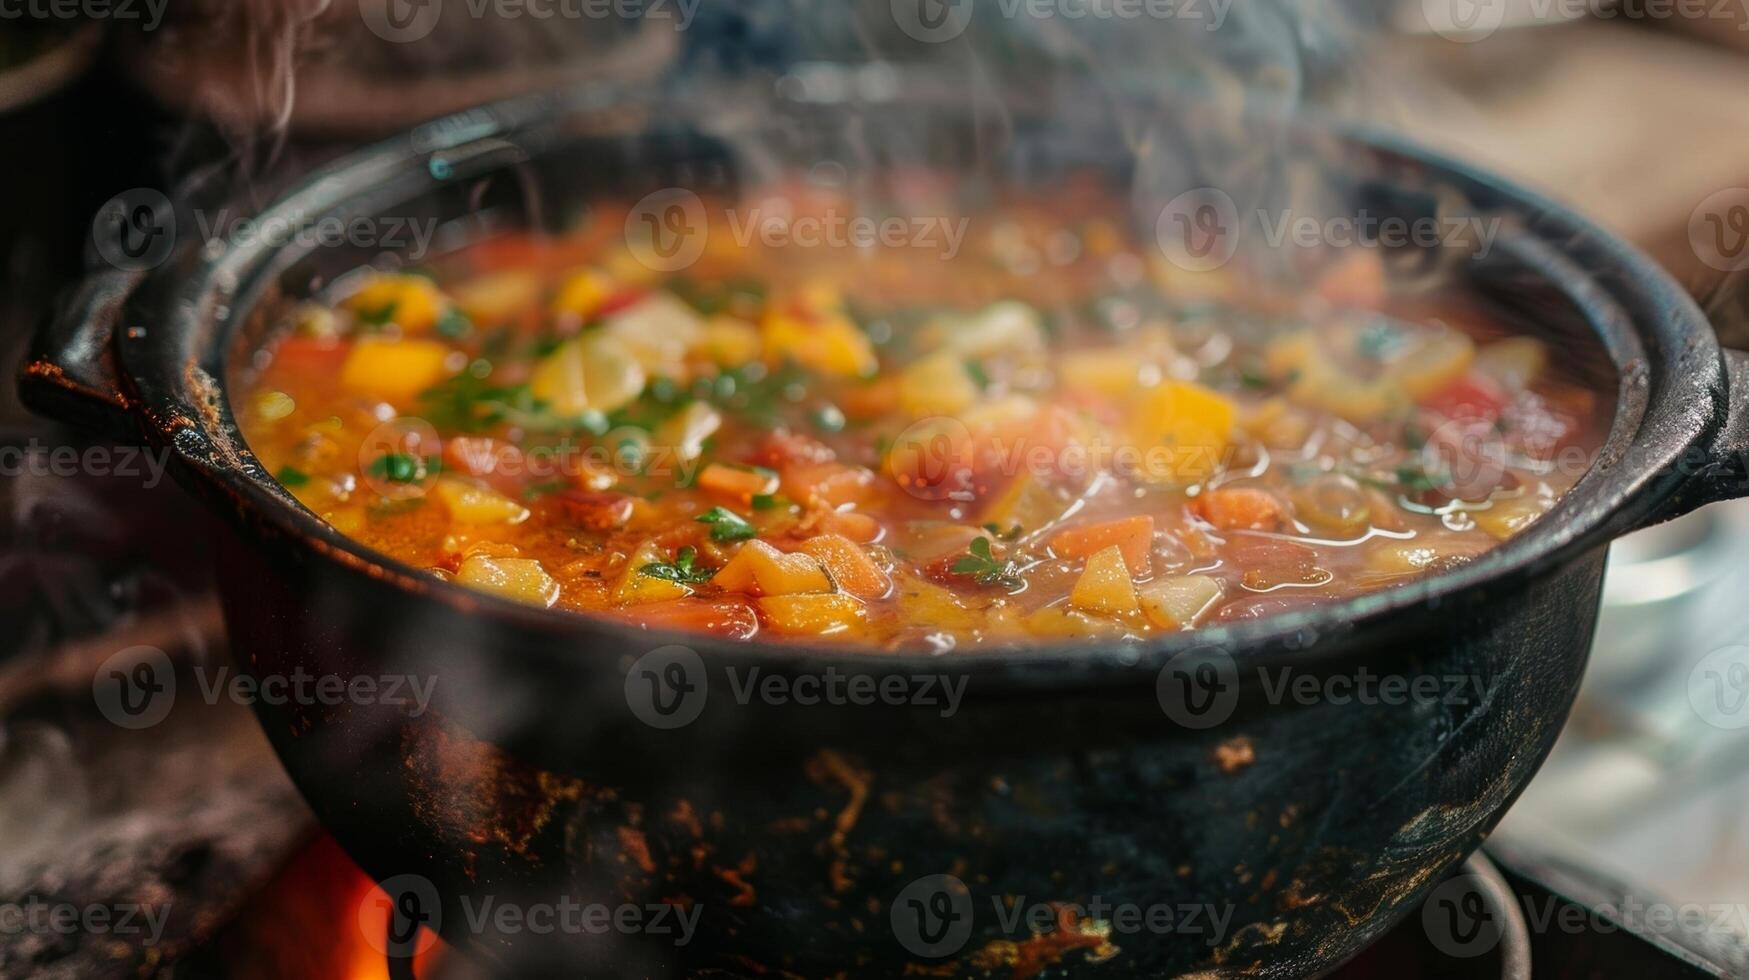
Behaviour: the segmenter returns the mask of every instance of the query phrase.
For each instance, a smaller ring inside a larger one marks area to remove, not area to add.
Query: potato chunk
[[[456,572],[455,581],[472,588],[536,606],[549,607],[555,604],[561,592],[559,584],[548,574],[538,560],[474,556],[463,561]]]
[[[1136,591],[1119,547],[1113,544],[1089,558],[1085,568],[1073,587],[1069,604],[1076,609],[1098,615],[1123,616],[1138,614],[1139,609]]]
[[[1142,587],[1139,596],[1140,608],[1151,624],[1161,629],[1175,630],[1190,627],[1220,598],[1222,591],[1219,582],[1209,575],[1166,576]]]
[[[445,507],[453,520],[467,524],[518,524],[530,517],[530,511],[518,502],[491,489],[452,477],[440,477],[433,488],[433,494]]]

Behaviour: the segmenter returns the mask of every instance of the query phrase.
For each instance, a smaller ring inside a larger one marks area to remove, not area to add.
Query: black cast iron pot
[[[274,300],[378,257],[346,246],[231,241],[180,249],[153,269],[97,273],[45,337],[24,388],[43,411],[126,427],[172,453],[181,478],[221,516],[220,577],[235,656],[254,675],[435,680],[429,712],[360,695],[337,703],[260,704],[258,714],[292,776],[339,842],[395,894],[396,953],[419,921],[506,971],[558,963],[622,975],[902,974],[913,966],[1021,974],[1059,959],[1078,975],[1166,976],[1202,970],[1280,977],[1326,972],[1384,932],[1480,843],[1544,758],[1571,705],[1592,636],[1607,543],[1617,534],[1744,491],[1742,453],[1749,445],[1749,359],[1722,349],[1694,304],[1648,260],[1562,208],[1466,168],[1377,141],[1282,126],[1270,159],[1316,168],[1339,206],[1426,217],[1459,206],[1501,222],[1488,253],[1403,255],[1604,370],[1616,406],[1604,446],[1574,490],[1540,523],[1475,562],[1388,592],[1126,646],[1082,644],[935,658],[650,634],[586,617],[535,610],[458,588],[357,546],[302,508],[263,471],[237,431],[226,387],[271,326]],[[792,166],[836,159],[850,179],[895,162],[930,165],[972,186],[1049,185],[1067,171],[1096,170],[1148,203],[1197,185],[1197,173],[1121,149],[1140,126],[1183,137],[1187,120],[1090,110],[995,118],[867,91],[851,104],[803,96],[771,106],[712,99],[707,112],[589,92],[522,101],[432,123],[311,175],[263,216],[435,216],[453,244],[498,221],[557,225],[589,200],[677,186],[736,191]],[[752,670],[780,682],[835,679],[873,703],[831,705],[742,692]],[[627,911],[603,932],[600,919],[541,919],[569,904]],[[698,916],[683,936],[673,916],[646,907],[668,903]]]

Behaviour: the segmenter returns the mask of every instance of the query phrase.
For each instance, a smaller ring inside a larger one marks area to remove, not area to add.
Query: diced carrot
[[[1086,558],[1110,546],[1117,546],[1127,567],[1135,573],[1146,576],[1151,570],[1152,543],[1155,528],[1153,516],[1141,515],[1066,529],[1054,535],[1050,540],[1051,550],[1061,557],[1075,559]]]
[[[882,527],[872,516],[856,511],[832,511],[818,511],[811,520],[813,529],[822,534],[836,534],[857,543],[873,543],[881,537]]]
[[[735,639],[751,638],[759,629],[758,617],[750,603],[737,599],[703,600],[695,597],[646,603],[618,611],[617,615],[645,628],[685,632],[698,632]]]
[[[771,472],[719,463],[710,463],[698,474],[697,485],[700,489],[724,500],[744,507],[750,504],[752,497],[776,493],[778,486],[778,478]]]
[[[1191,502],[1192,510],[1215,527],[1224,530],[1242,529],[1259,530],[1272,530],[1278,527],[1283,517],[1282,506],[1273,495],[1263,490],[1251,488],[1233,488],[1205,491]]]
[[[828,571],[840,589],[863,599],[877,599],[886,595],[892,586],[889,577],[859,545],[844,537],[833,534],[823,534],[804,541],[799,550],[817,559]]]
[[[784,466],[780,471],[781,489],[790,499],[807,507],[834,508],[864,500],[873,486],[874,474],[865,468],[830,461],[826,462],[797,462]]]
[[[878,418],[895,410],[898,403],[899,392],[897,378],[889,376],[863,383],[847,385],[835,394],[840,408],[849,418],[863,420]]]

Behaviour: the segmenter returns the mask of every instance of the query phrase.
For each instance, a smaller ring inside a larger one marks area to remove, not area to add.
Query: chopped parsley
[[[964,362],[964,368],[967,374],[980,390],[987,390],[991,384],[991,380],[987,372],[979,361],[969,359]]]
[[[1019,539],[1024,533],[1022,526],[1016,523],[1004,532],[996,522],[990,522],[983,525],[983,528],[991,532],[992,536],[1005,542],[1012,542]]]
[[[1012,561],[1000,561],[994,557],[989,538],[979,537],[970,543],[967,554],[955,561],[950,570],[955,574],[972,576],[980,585],[999,585],[1010,589],[1017,588],[1021,583],[1016,566]]]
[[[275,474],[276,480],[287,488],[297,488],[308,484],[311,478],[308,474],[293,466],[287,465],[281,467]]]
[[[374,459],[367,467],[367,475],[394,483],[416,483],[441,469],[441,462],[436,458],[423,458],[407,453],[389,453]]]
[[[688,546],[680,548],[673,562],[654,562],[646,564],[639,568],[639,573],[648,576],[685,585],[698,584],[708,581],[715,573],[714,569],[696,567],[697,553],[695,548]]]
[[[786,509],[795,507],[794,503],[784,496],[779,494],[756,494],[751,497],[751,508],[757,511],[777,509]]]
[[[698,516],[695,521],[711,525],[710,536],[713,541],[726,543],[747,540],[757,536],[759,530],[748,521],[726,508],[719,506]]]

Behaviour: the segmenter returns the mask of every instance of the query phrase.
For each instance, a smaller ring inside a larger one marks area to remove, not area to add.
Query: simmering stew
[[[1015,202],[995,221],[969,222],[957,252],[920,261],[894,247],[807,250],[714,226],[694,263],[670,272],[628,233],[636,216],[604,208],[577,234],[496,236],[426,268],[362,269],[287,313],[285,329],[250,365],[235,408],[254,451],[292,495],[343,533],[433,575],[518,601],[722,636],[824,637],[892,647],[948,649],[1021,640],[1136,637],[1258,616],[1398,585],[1469,560],[1538,519],[1576,481],[1599,438],[1601,399],[1550,361],[1555,352],[1456,299],[1392,298],[1376,249],[1335,253],[1310,289],[1282,297],[1246,287],[1228,270],[1193,274],[1071,207]]]

